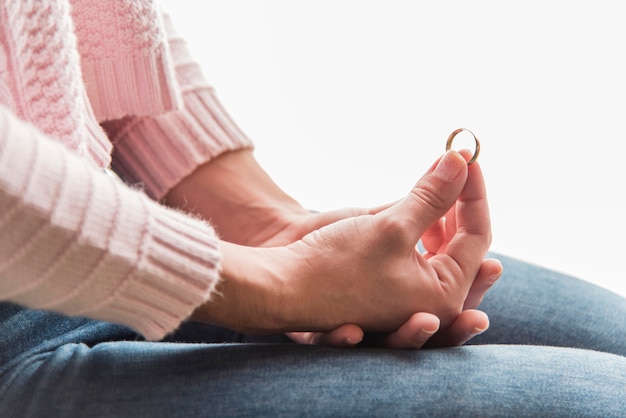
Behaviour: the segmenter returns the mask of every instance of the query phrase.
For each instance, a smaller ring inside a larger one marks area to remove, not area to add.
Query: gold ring
[[[474,133],[467,129],[463,128],[460,128],[453,131],[449,136],[447,140],[446,147],[446,152],[450,150],[454,139],[460,132],[464,131],[469,132],[472,136],[475,142],[475,150],[473,155],[471,159],[469,160],[468,165],[469,165],[476,161],[479,155],[480,151],[480,143],[478,139],[474,134]]]

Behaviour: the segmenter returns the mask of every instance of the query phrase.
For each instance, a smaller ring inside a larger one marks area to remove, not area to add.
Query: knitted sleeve
[[[225,152],[254,146],[252,142],[237,125],[222,106],[216,96],[213,88],[207,83],[197,62],[192,59],[185,42],[176,32],[169,16],[165,14],[163,18],[177,81],[182,94],[183,104],[180,109],[155,116],[143,117],[129,117],[107,122],[102,124],[114,145],[112,168],[129,183],[141,185],[149,196],[159,200],[175,185],[200,165]]]
[[[7,300],[33,308],[51,310],[74,316],[82,316],[119,323],[133,328],[149,339],[159,339],[171,331],[211,294],[217,281],[220,258],[217,238],[212,228],[206,223],[160,205],[141,193],[126,186],[115,177],[100,172],[65,147],[19,119],[5,107],[0,106],[0,242],[0,300]]]
[[[161,113],[180,106],[179,92],[171,62],[165,31],[157,0],[108,1],[96,0],[69,0],[71,4],[71,13],[77,40],[77,48],[80,55],[81,69],[90,103],[98,120],[111,120],[130,115],[147,115]]]

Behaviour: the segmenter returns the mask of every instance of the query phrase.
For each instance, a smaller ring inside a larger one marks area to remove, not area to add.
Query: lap
[[[102,343],[91,348],[82,344],[67,344],[41,360],[39,364],[25,368],[12,381],[10,390],[3,393],[0,410],[21,416],[74,416],[78,410],[84,416],[186,417],[191,416],[457,416],[622,416],[626,409],[624,397],[626,357],[578,349],[531,346],[474,346],[418,351],[397,351],[372,349],[346,350],[290,344],[186,344],[131,342]]]
[[[505,273],[480,306],[491,316],[491,329],[473,341],[473,346],[416,351],[398,351],[367,349],[344,350],[288,344],[284,336],[256,338],[198,324],[187,324],[167,342],[147,343],[129,329],[115,325],[23,309],[11,304],[0,304],[0,361],[0,415],[28,416],[75,415],[77,410],[86,416],[259,416],[327,415],[350,416],[446,415],[483,416],[495,415],[616,416],[625,414],[626,362],[625,332],[626,300],[590,284],[551,271],[502,257]],[[235,342],[239,344],[192,344],[171,341]]]
[[[489,315],[491,324],[488,331],[472,340],[470,344],[524,344],[558,346],[582,348],[618,354],[626,357],[626,299],[615,293],[579,279],[537,266],[506,257],[495,256],[503,262],[504,272],[502,277],[487,294],[479,308],[483,310]]]

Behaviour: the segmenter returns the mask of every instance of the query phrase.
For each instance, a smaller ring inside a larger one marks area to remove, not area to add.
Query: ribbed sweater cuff
[[[159,340],[177,328],[196,308],[209,299],[217,283],[219,275],[220,257],[217,239],[212,229],[204,222],[159,206],[145,198],[149,219],[137,265],[123,281],[118,289],[108,298],[82,312],[77,313],[128,325],[138,331],[149,340]]]
[[[157,114],[181,107],[181,99],[176,82],[176,77],[169,61],[169,53],[165,42],[161,47],[146,54],[136,55],[123,55],[118,57],[97,59],[83,59],[81,66],[87,92],[90,102],[98,121],[118,119],[130,114],[143,115]]]
[[[74,316],[83,316],[128,325],[141,333],[148,339],[157,341],[173,330],[210,296],[218,280],[220,264],[219,240],[211,226],[206,222],[158,204],[142,193],[127,187],[118,179],[96,170],[62,145],[45,137],[32,127],[18,120],[0,107],[0,234],[0,298],[37,309],[47,309]]]
[[[252,147],[252,142],[235,123],[222,106],[211,87],[203,87],[184,93],[184,105],[182,109],[151,117],[132,117],[103,124],[114,145],[112,168],[130,184],[141,185],[147,194],[156,199],[160,199],[174,186],[199,166],[225,152]]]

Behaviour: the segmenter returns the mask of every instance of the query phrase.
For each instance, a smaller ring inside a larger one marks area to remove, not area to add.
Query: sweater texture
[[[253,146],[251,142],[227,114],[169,19],[153,0],[103,2],[99,0],[0,0],[0,237],[0,300],[76,316],[82,316],[128,325],[151,340],[161,339],[211,296],[219,277],[220,253],[216,233],[208,223],[157,203],[170,189],[200,165],[225,152]],[[105,172],[109,165],[124,181]]]

